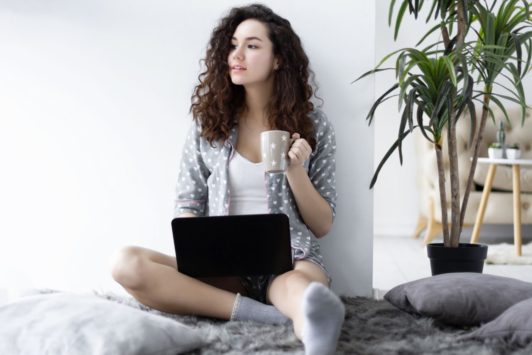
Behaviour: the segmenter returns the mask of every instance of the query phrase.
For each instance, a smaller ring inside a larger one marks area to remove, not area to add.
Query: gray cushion
[[[131,307],[106,300],[93,295],[82,295],[59,293],[26,297],[18,301],[0,307],[0,354],[148,354],[175,354],[195,349],[204,343],[200,332],[167,318],[138,310]]]
[[[511,278],[475,273],[448,273],[413,281],[397,286],[385,294],[384,298],[397,307],[406,311],[434,318],[442,322],[453,325],[468,326],[488,322],[494,319],[511,306],[525,299],[532,297],[532,284]]]
[[[485,324],[471,333],[468,337],[479,338],[501,338],[520,346],[524,346],[532,341],[532,298],[529,298],[514,305],[501,314],[501,315],[491,322]]]

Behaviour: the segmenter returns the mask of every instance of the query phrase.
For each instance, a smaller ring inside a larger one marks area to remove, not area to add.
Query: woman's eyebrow
[[[244,39],[248,41],[253,40],[257,40],[262,42],[262,41],[259,37],[251,36],[252,37],[247,37]],[[236,37],[232,37],[232,40],[237,40],[237,38]]]

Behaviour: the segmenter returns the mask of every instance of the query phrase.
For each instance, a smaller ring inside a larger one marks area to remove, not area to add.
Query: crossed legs
[[[126,247],[119,253],[112,272],[113,278],[141,303],[164,312],[187,315],[209,316],[227,320],[231,318],[237,293],[246,294],[238,278],[209,278],[196,279],[177,272],[175,258],[164,254],[140,247]],[[318,266],[308,261],[296,261],[294,269],[275,278],[268,289],[267,298],[280,312],[292,320],[296,336],[305,343],[306,354],[323,354],[334,353],[344,315],[344,309],[340,300],[326,287],[328,280],[323,270]]]
[[[143,304],[162,311],[175,314],[208,316],[228,320],[230,318],[237,292],[243,293],[244,291],[237,278],[207,278],[199,280],[185,275],[178,272],[175,258],[155,251],[139,247],[126,247],[119,252],[112,271],[113,278],[119,283],[136,299]]]

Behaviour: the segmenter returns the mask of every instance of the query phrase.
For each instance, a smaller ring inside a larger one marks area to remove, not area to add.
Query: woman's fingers
[[[292,150],[299,159],[307,158],[309,155],[308,151],[304,146],[300,145],[296,145],[292,147]]]
[[[293,133],[292,138],[293,142],[290,148],[288,155],[291,160],[295,163],[303,164],[305,160],[309,158],[312,151],[311,147],[305,139],[301,138],[299,133]]]
[[[297,160],[298,158],[295,153],[294,153],[291,149],[288,153],[289,158],[293,161],[293,160]]]
[[[310,156],[311,152],[311,148],[307,141],[304,139],[300,138],[295,141],[292,146],[292,149],[297,150],[304,156],[308,158]]]

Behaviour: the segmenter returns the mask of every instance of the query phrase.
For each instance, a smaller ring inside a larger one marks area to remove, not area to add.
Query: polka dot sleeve
[[[332,210],[333,220],[336,215],[336,202],[337,198],[336,187],[336,162],[335,158],[336,148],[335,132],[333,127],[326,117],[324,113],[320,111],[316,111],[316,115],[313,119],[316,126],[316,147],[310,158],[309,167],[309,176],[316,189],[320,194],[329,204]]]
[[[201,151],[201,139],[200,135],[201,131],[200,127],[195,124],[193,124],[189,131],[183,148],[180,166],[176,188],[176,196],[175,201],[174,216],[184,213],[192,213],[199,216],[205,215],[208,196],[207,180],[210,174],[209,170],[203,161],[203,157]]]

